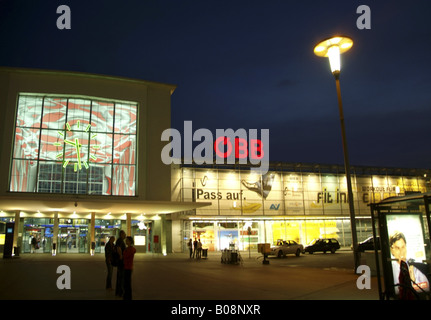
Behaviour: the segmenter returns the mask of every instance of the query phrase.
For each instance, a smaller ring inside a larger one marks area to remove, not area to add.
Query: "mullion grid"
[[[80,191],[79,186],[80,182],[79,175],[76,175],[76,181],[70,181],[62,164],[57,161],[41,160],[41,144],[43,125],[44,105],[47,98],[52,98],[54,97],[42,96],[42,109],[39,127],[21,127],[24,129],[37,129],[39,133],[39,142],[36,159],[31,160],[37,162],[37,166],[36,183],[35,187],[38,193],[40,188],[44,189],[41,183],[49,186],[49,192],[57,191],[55,184],[59,181],[55,179],[54,169],[57,165],[62,167],[62,175],[61,180],[60,193],[66,193],[66,189],[65,184],[71,182],[76,182],[76,192]],[[123,136],[136,136],[136,133],[115,133],[116,106],[117,102],[113,102],[114,107],[112,131],[103,133],[112,135],[111,151],[112,153],[111,158],[109,163],[101,164],[111,166],[111,184],[113,184],[116,179],[114,179],[114,166],[126,166],[129,168],[134,168],[134,181],[136,178],[136,161],[133,161],[133,164],[114,163],[114,159],[115,139],[116,135]],[[86,188],[85,193],[92,193],[103,185],[103,181],[89,181],[91,172],[86,172]],[[39,174],[41,165],[51,165],[49,179],[42,179]],[[16,140],[16,128],[20,128],[20,127],[15,120],[15,140],[12,149],[12,161],[26,160],[30,160],[25,158],[15,157],[14,151]],[[66,104],[65,120],[62,131],[66,134],[66,129],[65,125],[68,120],[68,116],[69,100],[72,98],[66,98]],[[89,99],[91,104],[90,107],[90,124],[92,119],[92,107],[95,100]],[[89,159],[90,153],[90,137],[88,140],[88,148],[87,159]],[[133,149],[135,153],[134,157],[136,157],[136,137],[133,142]],[[97,166],[97,164],[93,164],[93,168],[100,168],[103,175],[103,167]],[[65,145],[63,145],[63,161],[64,161],[66,149]],[[96,133],[100,130],[93,131],[91,127],[89,134],[89,138],[93,132]],[[60,129],[54,129],[46,128],[47,131],[57,131]],[[27,98],[26,99],[35,97],[37,96],[26,96],[19,96]],[[93,183],[99,186],[94,188],[89,185]],[[111,194],[114,189],[114,185],[111,185]],[[128,182],[122,182],[127,185],[128,185]],[[59,99],[64,99],[64,97],[59,97]],[[18,104],[17,113],[19,106],[19,100]]]

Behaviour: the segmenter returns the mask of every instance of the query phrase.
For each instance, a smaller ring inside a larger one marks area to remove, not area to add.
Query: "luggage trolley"
[[[225,249],[222,251],[221,262],[221,263],[228,264],[237,264],[242,263],[242,258],[239,251],[237,250],[231,250]]]

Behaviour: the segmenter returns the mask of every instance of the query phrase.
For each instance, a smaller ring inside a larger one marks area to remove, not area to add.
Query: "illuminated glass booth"
[[[430,209],[431,193],[415,194],[402,197],[389,198],[375,204],[371,204],[371,212],[373,224],[374,243],[378,244],[374,248],[375,255],[380,299],[430,299],[431,262],[430,233]],[[381,260],[377,258],[381,254]]]

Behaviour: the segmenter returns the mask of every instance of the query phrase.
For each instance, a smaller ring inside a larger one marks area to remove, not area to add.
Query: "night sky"
[[[427,0],[397,1],[332,1],[249,1],[176,0],[168,1],[79,1],[75,0],[53,1],[0,1],[0,66],[73,71],[127,77],[178,85],[172,97],[172,127],[182,130],[184,121],[193,120],[193,129],[270,129],[270,161],[334,164],[344,164],[335,81],[329,69],[328,59],[315,56],[312,49],[319,41],[337,34],[350,36],[354,41],[353,48],[342,56],[341,84],[347,137],[351,165],[411,168],[431,168],[431,149],[429,142],[431,131],[431,2]],[[68,5],[71,10],[71,30],[58,30],[56,23],[59,16],[56,12],[59,5]],[[356,13],[358,5],[368,5],[371,10],[371,29],[358,30],[356,23],[361,14]]]

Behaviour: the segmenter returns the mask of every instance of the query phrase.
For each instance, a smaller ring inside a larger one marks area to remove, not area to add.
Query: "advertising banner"
[[[386,219],[388,235],[388,241],[391,258],[391,264],[396,295],[397,293],[407,294],[412,287],[416,292],[429,291],[429,280],[425,274],[427,266],[423,263],[426,259],[425,244],[424,234],[421,215],[417,214],[387,214]]]
[[[183,169],[182,193],[184,201],[212,202],[211,206],[195,210],[198,215],[247,216],[263,215],[268,216],[298,215],[317,216],[321,215],[334,216],[348,216],[349,212],[346,179],[344,175],[334,174],[271,172],[262,175],[246,170],[231,170],[201,169],[196,168],[192,169]],[[353,177],[353,195],[356,215],[369,215],[369,204],[391,197],[402,195],[406,192],[426,192],[424,179],[378,176],[366,177]]]

